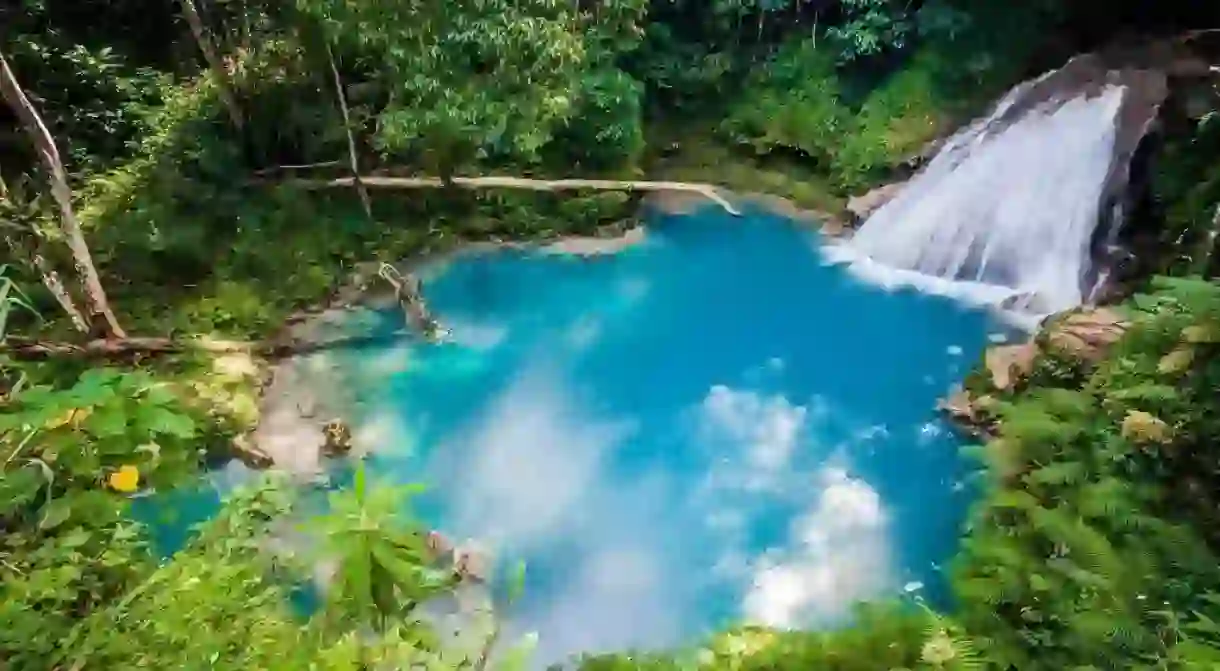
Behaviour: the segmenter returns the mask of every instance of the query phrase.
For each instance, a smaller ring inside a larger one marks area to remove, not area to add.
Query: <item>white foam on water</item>
[[[1029,83],[1013,90],[990,116],[957,133],[920,174],[913,178],[895,198],[872,215],[849,242],[825,247],[824,254],[830,262],[845,263],[861,278],[888,288],[910,286],[926,292],[951,296],[975,305],[1003,306],[1012,325],[1029,329],[1044,315],[1077,306],[1087,299],[1091,241],[1100,220],[1101,198],[1110,169],[1116,133],[1116,120],[1126,88],[1108,85],[1098,94],[1034,108],[1008,125],[995,124],[1028,87]]]

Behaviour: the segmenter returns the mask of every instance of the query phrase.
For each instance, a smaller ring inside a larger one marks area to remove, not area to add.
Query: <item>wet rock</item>
[[[895,197],[905,185],[905,180],[886,184],[873,189],[864,194],[850,198],[846,207],[847,212],[851,219],[851,226],[857,226],[863,223],[868,217]]]
[[[985,354],[985,365],[990,375],[992,385],[998,391],[1006,391],[1011,389],[1021,380],[1033,371],[1035,361],[1038,354],[1038,348],[1033,342],[1023,344],[1003,345],[988,348]]]
[[[453,569],[459,580],[470,580],[480,583],[486,582],[489,576],[490,568],[490,559],[487,553],[472,545],[453,549]]]
[[[971,434],[980,437],[987,437],[993,433],[994,427],[989,411],[994,405],[995,399],[988,395],[984,395],[976,397],[964,389],[958,389],[945,398],[940,400],[937,405],[938,410],[944,413],[959,426]]]
[[[433,530],[427,533],[425,540],[426,546],[433,560],[438,561],[443,558],[450,556],[453,551],[453,544],[442,534],[439,531]]]
[[[1105,357],[1111,346],[1125,334],[1130,324],[1120,313],[1112,308],[1081,308],[1054,316],[1047,320],[1038,339],[1041,346],[1089,363],[1097,363]]]
[[[350,452],[352,445],[352,433],[350,427],[343,421],[339,419],[333,419],[324,425],[322,430],[324,438],[321,448],[321,453],[325,456],[332,457],[345,455]]]

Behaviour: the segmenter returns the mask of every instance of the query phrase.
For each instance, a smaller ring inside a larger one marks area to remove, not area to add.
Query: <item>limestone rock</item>
[[[1097,363],[1103,359],[1112,345],[1122,337],[1129,327],[1129,322],[1113,308],[1101,308],[1084,308],[1057,315],[1048,320],[1044,327],[1042,338],[1048,346],[1060,352],[1090,363]]]
[[[350,452],[352,445],[352,433],[350,427],[343,421],[339,419],[331,419],[322,429],[324,440],[321,449],[321,453],[326,456],[340,456]]]
[[[957,389],[947,397],[938,401],[937,408],[946,414],[958,425],[976,436],[984,437],[990,434],[993,427],[987,412],[995,403],[995,398],[985,395],[976,398],[964,389]]]
[[[985,365],[991,377],[992,384],[996,390],[1007,391],[1023,378],[1032,372],[1038,352],[1037,346],[1031,342],[1021,344],[1005,345],[988,348],[985,354]]]
[[[453,564],[456,575],[462,580],[470,580],[481,583],[488,580],[490,569],[490,559],[487,553],[472,545],[467,545],[466,547],[454,549],[453,554],[454,559]]]
[[[434,560],[449,556],[453,550],[453,544],[442,534],[439,531],[433,530],[427,533],[425,541],[427,549]]]
[[[886,184],[873,189],[866,193],[849,199],[846,209],[852,220],[853,226],[863,223],[868,217],[895,197],[905,185],[905,180]]]

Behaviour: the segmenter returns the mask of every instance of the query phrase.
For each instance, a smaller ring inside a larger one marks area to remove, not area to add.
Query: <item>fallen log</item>
[[[446,331],[440,323],[429,311],[421,292],[419,279],[409,272],[405,276],[390,264],[382,263],[377,274],[393,287],[397,301],[406,318],[406,327],[418,330],[431,342],[438,342],[442,340]]]
[[[389,343],[403,336],[401,330],[393,332],[346,336],[329,340],[316,341],[300,340],[236,341],[201,338],[135,337],[116,339],[97,339],[80,343],[41,340],[11,336],[0,342],[0,352],[17,359],[36,360],[53,357],[120,358],[128,356],[148,356],[192,352],[220,354],[247,353],[274,359],[340,348]]]
[[[361,176],[324,179],[294,178],[279,182],[307,189],[352,188],[358,182],[366,188],[439,188],[450,186],[472,189],[485,188],[502,188],[552,192],[584,189],[633,192],[638,191],[655,192],[674,191],[700,194],[712,201],[733,216],[741,216],[741,212],[718,192],[715,186],[706,184],[664,181],[647,181],[592,179],[562,179],[552,180],[499,176],[469,177],[453,177],[449,184],[437,177],[411,177]]]

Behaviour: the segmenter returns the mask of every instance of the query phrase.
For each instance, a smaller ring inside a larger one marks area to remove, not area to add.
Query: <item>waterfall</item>
[[[1152,121],[1160,100],[1146,72],[1118,73],[1103,71],[1091,81],[1082,74],[1083,66],[1074,61],[1063,68],[1016,87],[997,104],[993,112],[953,135],[923,170],[868,219],[849,242],[827,252],[833,261],[848,261],[858,274],[884,285],[907,285],[1040,316],[1086,302],[1105,271],[1093,259],[1097,239],[1111,240],[1120,222],[1130,156]]]

